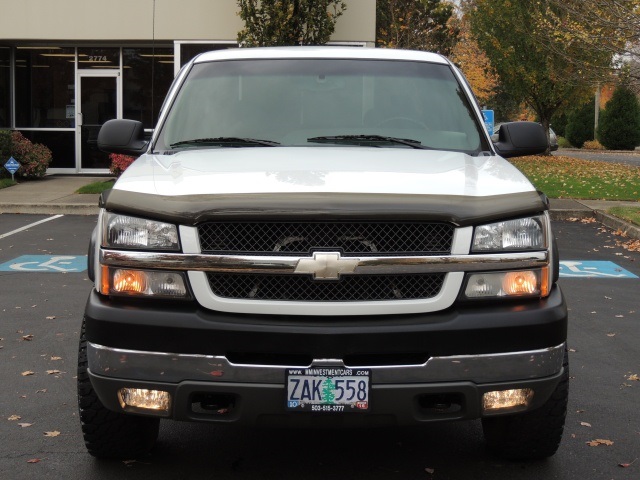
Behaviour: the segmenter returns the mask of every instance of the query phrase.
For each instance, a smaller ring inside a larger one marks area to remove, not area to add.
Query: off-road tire
[[[564,365],[564,372],[560,381],[549,400],[540,408],[526,413],[504,416],[482,418],[482,424],[485,439],[490,450],[498,456],[511,460],[530,460],[546,458],[556,453],[560,443],[564,427],[567,409],[569,379],[568,356],[565,350]]]
[[[79,415],[86,448],[91,455],[101,458],[135,459],[147,454],[155,444],[158,434],[160,419],[154,418],[121,414],[107,409],[100,401],[91,384],[87,371],[87,351],[85,333],[85,324],[83,320],[79,345],[77,385],[78,392]]]

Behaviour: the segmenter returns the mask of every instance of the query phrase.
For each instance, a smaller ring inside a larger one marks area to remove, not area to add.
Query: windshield
[[[422,62],[369,60],[303,59],[252,59],[195,64],[178,94],[159,133],[155,150],[170,151],[191,148],[215,148],[276,145],[287,146],[301,145],[321,147],[332,144],[398,148],[411,148],[417,145],[432,149],[460,151],[473,154],[488,150],[475,117],[461,86],[449,66]]]

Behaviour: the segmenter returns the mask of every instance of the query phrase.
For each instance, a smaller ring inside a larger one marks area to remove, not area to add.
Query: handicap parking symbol
[[[0,271],[11,272],[51,273],[78,273],[87,269],[87,255],[79,256],[59,255],[55,256],[49,255],[25,255],[0,265]]]
[[[566,260],[560,262],[560,277],[587,278],[637,278],[639,277],[612,262],[608,261],[582,261]]]

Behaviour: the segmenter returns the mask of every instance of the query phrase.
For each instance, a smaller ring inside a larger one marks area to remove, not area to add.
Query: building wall
[[[100,41],[147,41],[152,39],[154,34],[153,16],[154,0],[20,0],[11,2],[11,6],[0,15],[0,41],[18,42],[27,41],[66,41],[77,42]],[[160,40],[235,40],[243,24],[237,13],[237,0],[155,0],[155,39]],[[346,0],[348,7],[344,14],[338,21],[332,40],[339,42],[369,42],[372,46],[375,39],[375,0]]]

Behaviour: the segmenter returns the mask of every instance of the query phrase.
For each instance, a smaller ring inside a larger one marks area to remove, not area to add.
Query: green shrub
[[[39,178],[44,176],[52,158],[52,153],[47,147],[41,144],[33,144],[30,140],[26,138],[18,131],[11,132],[12,145],[11,146],[11,155],[22,165],[16,174],[25,178]]]
[[[585,141],[594,140],[595,106],[594,101],[590,101],[570,112],[568,119],[568,123],[565,130],[565,135],[568,141],[574,146],[581,149]]]
[[[612,97],[607,104],[605,109],[601,114],[598,129],[598,136],[601,143],[607,148],[613,150],[633,150],[636,146],[640,144],[640,105],[636,96],[627,86],[619,86],[614,92]]]
[[[573,147],[569,141],[564,137],[560,136],[557,136],[557,140],[559,148],[571,148]]]

